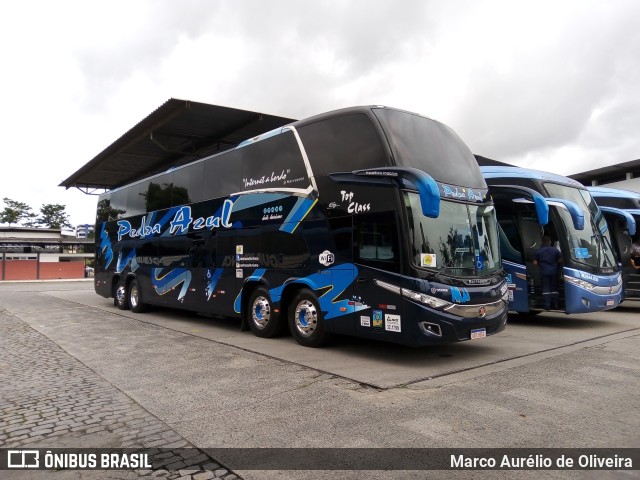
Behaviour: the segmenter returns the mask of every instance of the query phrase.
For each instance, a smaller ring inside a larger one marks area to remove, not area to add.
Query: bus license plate
[[[486,338],[486,328],[483,328],[479,329],[475,329],[471,330],[471,337],[469,337],[473,340],[474,339]]]
[[[614,305],[614,299],[608,299],[606,302],[606,306],[610,306]]]

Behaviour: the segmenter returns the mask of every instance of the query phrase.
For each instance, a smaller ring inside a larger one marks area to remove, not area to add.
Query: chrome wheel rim
[[[136,308],[138,304],[139,298],[139,293],[137,288],[135,285],[131,287],[130,299],[130,303],[133,308]]]
[[[312,335],[317,328],[318,320],[318,314],[315,306],[310,300],[304,300],[299,302],[295,311],[294,319],[296,330],[304,337],[308,337]]]
[[[124,304],[126,294],[124,285],[118,285],[117,289],[116,290],[116,299],[119,305],[120,304]]]
[[[262,296],[258,296],[254,301],[252,307],[252,320],[255,326],[260,329],[264,329],[268,325],[270,318],[271,311],[270,306],[269,300]]]

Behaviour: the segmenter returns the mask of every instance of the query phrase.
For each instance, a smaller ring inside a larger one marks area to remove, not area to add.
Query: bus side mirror
[[[434,179],[430,176],[423,172],[423,176],[412,179],[418,190],[421,205],[422,213],[425,217],[436,218],[439,216],[440,208],[440,194],[438,186]]]
[[[548,224],[549,214],[549,208],[548,204],[546,200],[543,196],[536,192],[530,192],[532,197],[538,219],[538,223],[543,226]],[[512,201],[515,203],[532,203],[532,201],[525,198],[514,198]]]
[[[569,213],[572,219],[573,225],[576,230],[584,230],[584,216],[583,212],[577,204],[571,201],[565,199],[557,198],[547,198],[547,203],[558,207],[566,209]]]
[[[635,219],[631,214],[621,209],[615,208],[613,207],[599,206],[599,210],[605,214],[611,214],[621,218],[625,223],[627,229],[630,236],[634,236],[636,233],[637,227]]]
[[[412,183],[418,191],[423,215],[430,218],[438,218],[440,209],[440,191],[437,182],[429,175],[425,172],[416,168],[410,167],[383,167],[370,169],[353,171],[352,173],[359,176],[363,176],[384,177],[398,180],[404,179]]]

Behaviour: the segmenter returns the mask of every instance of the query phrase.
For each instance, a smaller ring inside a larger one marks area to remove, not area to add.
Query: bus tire
[[[289,307],[288,323],[292,335],[300,345],[311,347],[318,347],[324,344],[327,339],[327,334],[324,327],[324,321],[322,312],[315,294],[311,291],[306,289],[301,289],[295,296]]]
[[[251,330],[256,336],[264,338],[271,338],[276,336],[282,332],[282,319],[273,309],[272,301],[269,293],[267,289],[263,287],[258,287],[253,290],[246,306],[246,320]]]
[[[114,292],[114,304],[117,308],[121,310],[125,310],[129,309],[129,305],[126,286],[124,279],[119,279],[115,287]]]
[[[147,309],[147,304],[144,303],[142,293],[137,279],[133,279],[130,283],[128,291],[128,299],[130,310],[135,313],[144,313]]]

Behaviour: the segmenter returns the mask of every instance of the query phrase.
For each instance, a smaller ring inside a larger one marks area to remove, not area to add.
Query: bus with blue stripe
[[[416,346],[483,338],[505,329],[507,318],[507,287],[499,250],[496,214],[474,156],[449,127],[420,115],[387,107],[351,107],[291,123],[234,145],[228,150],[105,192],[99,199],[97,213],[95,290],[104,297],[113,297],[116,307],[141,312],[150,305],[178,308],[219,316],[241,318],[241,327],[261,337],[272,337],[289,331],[300,344],[313,347],[323,344],[330,334],[341,334]]]
[[[551,237],[552,245],[560,250],[563,263],[559,266],[558,293],[560,302],[556,309],[568,314],[593,312],[615,308],[622,301],[622,280],[619,266],[612,245],[610,232],[601,211],[586,188],[578,182],[566,177],[546,172],[510,166],[483,165],[479,156],[482,173],[487,183],[497,211],[501,251],[509,285],[510,311],[536,314],[546,310],[539,266],[535,265],[536,254],[542,246],[543,236]]]
[[[627,190],[600,186],[594,186],[587,188],[605,216],[608,225],[611,232],[614,246],[622,267],[622,273],[625,299],[640,299],[640,275],[637,270],[632,264],[632,247],[633,243],[640,244],[640,233],[637,228],[640,223],[640,193]]]

